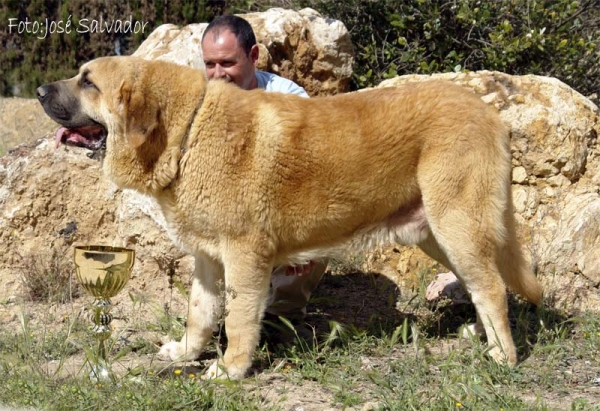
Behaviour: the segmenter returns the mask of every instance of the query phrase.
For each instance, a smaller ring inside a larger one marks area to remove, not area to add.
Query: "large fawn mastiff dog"
[[[121,188],[131,188],[155,198],[160,204],[174,241],[197,259],[190,294],[187,330],[181,341],[165,344],[159,353],[174,360],[195,360],[211,337],[220,312],[222,294],[218,285],[223,278],[227,292],[225,326],[229,344],[223,358],[211,365],[208,376],[242,378],[248,370],[259,339],[261,320],[268,296],[272,267],[277,264],[299,264],[344,249],[390,243],[416,245],[457,275],[470,294],[479,318],[472,331],[485,331],[494,361],[515,365],[517,357],[508,322],[505,284],[536,305],[541,301],[541,287],[526,262],[516,238],[510,187],[511,161],[509,134],[493,108],[488,107],[473,93],[451,83],[432,81],[322,98],[305,99],[298,96],[243,90],[221,81],[206,82],[204,72],[161,61],[147,61],[132,57],[110,57],[94,60],[82,66],[77,77],[38,87],[38,97],[48,115],[63,126],[57,134],[57,141],[92,147],[107,141],[103,172]]]

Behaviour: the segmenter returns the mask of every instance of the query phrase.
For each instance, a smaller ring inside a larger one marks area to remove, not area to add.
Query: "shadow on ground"
[[[307,337],[301,332],[301,326],[294,322],[293,325],[302,338],[311,346],[315,336],[318,343],[322,343],[332,331],[333,323],[339,323],[352,333],[359,333],[364,336],[379,338],[390,335],[407,320],[409,324],[416,323],[423,336],[430,338],[456,338],[458,329],[465,324],[474,322],[476,318],[475,310],[472,304],[450,305],[449,301],[438,303],[425,303],[422,298],[409,291],[404,296],[402,290],[386,276],[375,273],[364,273],[356,271],[340,275],[333,275],[327,272],[315,291],[307,307],[306,323],[311,334]],[[524,360],[529,357],[543,327],[549,330],[560,329],[568,338],[570,331],[575,325],[565,313],[544,306],[540,309],[509,293],[509,319],[520,360]],[[263,324],[261,347],[267,346],[268,351],[277,352],[282,334],[288,333],[286,347],[301,344],[285,324],[273,324],[272,320],[265,320]],[[221,352],[225,352],[227,345],[226,331],[222,330],[220,339],[217,335],[209,348],[203,352],[199,360],[201,364],[217,358],[216,345],[220,345]],[[259,372],[270,365],[259,360],[253,364],[254,370]],[[183,373],[202,374],[204,367],[182,370]],[[179,368],[164,370],[168,375]]]
[[[309,312],[305,321],[315,328],[315,335],[320,336],[330,333],[330,320],[364,331],[367,335],[378,337],[390,334],[407,319],[418,324],[420,330],[426,337],[439,338],[452,338],[457,336],[458,329],[465,324],[475,322],[476,318],[475,307],[471,304],[450,305],[448,301],[440,303],[427,303],[420,297],[411,292],[403,293],[395,283],[385,276],[375,273],[352,272],[344,275],[332,275],[328,271],[317,288],[307,308]],[[520,358],[526,359],[535,345],[542,328],[549,330],[559,329],[568,336],[575,325],[570,321],[571,317],[563,311],[552,308],[551,301],[539,308],[509,293],[509,319],[515,342],[518,348]]]

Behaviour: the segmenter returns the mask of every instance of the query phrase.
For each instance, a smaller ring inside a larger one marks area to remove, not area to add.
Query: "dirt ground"
[[[0,97],[0,156],[5,154],[9,150],[20,144],[32,142],[58,129],[58,125],[45,114],[42,107],[36,99],[12,98],[6,98]]]
[[[391,274],[390,265],[395,263],[393,250],[382,262],[380,256],[370,264],[371,271],[366,274],[353,270],[346,266],[327,273],[314,294],[313,301],[308,307],[307,323],[314,325],[316,334],[324,334],[329,331],[328,320],[335,320],[361,329],[372,330],[374,321],[389,333],[407,317],[416,321],[422,320],[402,309],[402,292],[415,293],[406,282],[402,288],[381,272]],[[113,299],[115,317],[113,321],[114,335],[118,335],[116,352],[120,345],[136,346],[137,341],[150,341],[154,346],[147,355],[134,350],[113,364],[117,374],[125,374],[137,368],[168,371],[174,369],[172,364],[158,360],[153,353],[165,340],[164,334],[159,331],[148,331],[147,323],[159,323],[161,314],[167,309],[174,317],[183,317],[187,311],[185,298],[177,288],[169,288],[166,275],[158,274],[151,278],[139,276],[132,279],[121,293]],[[17,278],[10,301],[2,304],[1,326],[20,333],[24,315],[28,319],[30,329],[54,331],[65,327],[76,316],[80,316],[84,324],[87,320],[87,305],[91,299],[86,293],[66,304],[48,304],[23,301],[21,285]],[[316,381],[304,380],[299,385],[286,377],[282,371],[263,373],[259,363],[252,368],[257,380],[246,388],[251,391],[256,389],[267,403],[276,404],[286,410],[333,410],[334,394],[325,386]],[[583,392],[577,391],[545,394],[544,399],[550,408],[558,410],[568,401],[587,396],[591,402],[600,401],[600,387]],[[470,304],[453,309],[457,317],[453,319],[443,318],[441,329],[431,331],[442,337],[453,331],[460,322],[474,319],[474,308]],[[79,376],[87,374],[84,354],[80,351],[61,365],[61,376]],[[387,358],[364,356],[360,359],[365,369],[383,367],[392,359],[401,359],[404,355],[415,355],[400,347],[394,349]],[[428,350],[443,356],[453,350],[466,348],[457,338],[449,337],[429,344]],[[598,377],[598,367],[588,365],[581,359],[576,359],[564,369],[575,370],[581,380],[589,380]],[[202,374],[206,368],[217,356],[214,348],[208,350],[198,361],[186,363],[185,373]],[[59,361],[53,358],[45,366],[50,374],[58,367]],[[145,288],[143,295],[138,292],[142,283],[156,283],[152,289]],[[376,403],[368,402],[356,409],[367,410],[374,408]],[[524,398],[535,402],[536,393],[523,392]],[[373,387],[366,385],[357,389],[367,396]],[[189,278],[180,278],[185,284]]]

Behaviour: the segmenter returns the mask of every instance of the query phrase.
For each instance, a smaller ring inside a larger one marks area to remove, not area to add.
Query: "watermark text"
[[[98,33],[107,33],[132,34],[144,33],[147,28],[148,22],[134,21],[131,15],[126,19],[104,19],[102,15],[97,19],[84,18],[73,21],[70,14],[66,20],[51,20],[47,18],[39,20],[30,20],[27,16],[24,21],[14,18],[8,18],[8,29],[10,34],[29,34],[34,35],[39,39],[44,39],[51,35],[60,34],[69,34],[73,32],[82,34],[87,33],[93,34]]]

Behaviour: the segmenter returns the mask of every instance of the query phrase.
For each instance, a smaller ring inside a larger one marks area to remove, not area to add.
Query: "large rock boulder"
[[[333,94],[347,91],[352,72],[353,49],[347,28],[339,21],[325,18],[315,11],[309,8],[298,11],[275,8],[265,12],[239,15],[249,21],[255,32],[260,48],[260,56],[257,69],[273,72],[296,82],[305,88],[311,96]],[[148,59],[162,59],[197,68],[204,68],[201,47],[201,38],[208,23],[198,23],[179,28],[171,23],[158,27],[133,54]]]
[[[572,307],[600,309],[600,154],[597,143],[600,131],[599,110],[591,101],[556,79],[537,76],[511,76],[496,72],[478,72],[474,73],[448,73],[429,76],[412,75],[399,77],[382,82],[378,87],[392,87],[406,82],[439,79],[451,81],[471,89],[488,103],[495,106],[511,131],[513,162],[512,182],[514,204],[522,242],[531,257],[534,269],[540,274],[549,297],[556,303]],[[396,254],[396,269],[400,275],[415,269],[417,262],[433,265],[424,255],[412,251]]]

